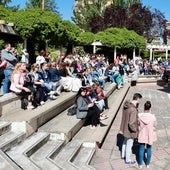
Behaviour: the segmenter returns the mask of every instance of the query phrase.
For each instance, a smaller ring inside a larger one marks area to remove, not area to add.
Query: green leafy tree
[[[145,48],[146,46],[146,42],[144,38],[133,31],[130,31],[125,28],[121,29],[122,28],[109,28],[102,32],[98,32],[95,36],[95,38],[99,40],[106,46],[111,48],[116,47],[120,49],[121,48],[127,48],[131,49],[136,48]]]
[[[58,32],[58,40],[60,44],[67,46],[71,45],[75,45],[77,41],[77,37],[78,37],[81,31],[79,27],[73,23],[69,21],[61,21],[59,25]]]
[[[95,34],[94,34],[91,32],[82,32],[79,34],[79,38],[78,36],[77,39],[78,44],[83,45],[91,45],[91,44],[95,39]]]
[[[84,0],[83,2],[81,1],[78,2],[73,12],[74,16],[73,18],[72,16],[72,20],[83,30],[87,31],[91,31],[89,25],[89,23],[94,16],[94,15],[101,16],[102,18],[103,14],[104,10],[105,10],[106,4],[108,1],[109,0],[91,0],[89,3],[89,0]]]

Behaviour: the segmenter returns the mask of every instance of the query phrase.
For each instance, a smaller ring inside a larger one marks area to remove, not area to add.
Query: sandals
[[[102,114],[101,116],[100,114],[100,120],[104,120],[108,118],[110,118],[106,115]]]

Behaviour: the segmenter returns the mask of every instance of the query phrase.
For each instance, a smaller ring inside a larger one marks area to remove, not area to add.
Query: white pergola
[[[96,46],[102,46],[102,43],[99,41],[95,41],[91,44],[93,47],[93,52],[95,55],[96,51]]]
[[[161,51],[165,51],[166,55],[165,57],[167,61],[168,57],[168,50],[170,50],[170,45],[154,45],[148,44],[146,48],[150,50],[150,60],[154,59],[153,58],[153,49],[159,49]]]

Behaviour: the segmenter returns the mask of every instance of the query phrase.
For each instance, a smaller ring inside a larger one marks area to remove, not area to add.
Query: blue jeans
[[[130,138],[128,138],[124,137],[123,145],[122,146],[122,151],[121,156],[123,159],[124,157],[126,162],[130,162],[131,160],[132,147],[133,145],[134,139]]]
[[[144,143],[139,143],[139,165],[142,165],[143,164],[143,160],[146,159],[146,165],[149,165],[151,160],[152,148],[152,146]],[[145,153],[145,148],[146,150],[146,156]]]
[[[9,69],[5,69],[4,72],[5,77],[3,87],[3,94],[9,93],[10,92],[10,88],[11,82],[10,80],[13,70]]]

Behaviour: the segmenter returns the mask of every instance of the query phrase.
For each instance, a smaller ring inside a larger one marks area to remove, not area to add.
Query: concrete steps
[[[75,166],[72,162],[72,158],[73,160],[75,156],[81,147],[82,145],[82,141],[78,140],[74,140],[74,141],[69,142],[54,158],[53,160],[56,164],[59,167],[64,170],[75,170],[79,169],[79,168]]]
[[[21,170],[21,168],[16,165],[4,152],[0,150],[0,169],[3,170]]]
[[[12,149],[10,148],[18,144],[23,141],[26,137],[26,134],[23,132],[19,132],[21,131],[17,132],[10,131],[6,133],[1,136],[0,137],[0,148],[2,151],[6,151],[10,149]]]
[[[1,123],[0,121],[0,136],[7,132],[11,130],[11,123],[2,121]]]
[[[48,169],[51,170],[55,169],[84,170],[95,170],[89,164],[95,151],[96,143],[102,143],[109,127],[112,119],[108,122],[107,127],[101,127],[96,133],[100,131],[100,135],[98,136],[91,133],[93,131],[88,127],[83,126],[85,120],[77,119],[76,116],[67,116],[67,109],[74,103],[75,93],[70,92],[61,94],[56,100],[48,102],[43,106],[31,111],[24,111],[16,113],[3,115],[0,120],[0,133],[3,128],[2,133],[4,137],[8,135],[12,137],[6,137],[12,142],[8,142],[9,144],[2,143],[2,150],[1,150],[3,157],[2,157],[0,152],[0,160],[2,159],[6,167],[11,166],[12,168],[28,170],[44,170]],[[106,96],[111,100],[109,103],[109,108],[114,103],[115,105],[119,105],[122,99],[119,95],[120,92],[123,96],[123,90],[126,94],[127,86],[124,91],[123,88],[117,91],[115,85],[108,83],[104,91]],[[87,128],[92,131],[89,133],[88,131],[85,131],[84,138],[76,138],[77,134],[82,133],[84,128]],[[114,110],[109,109],[104,112],[109,115],[109,118],[113,117],[112,111]],[[92,135],[93,140],[89,140],[90,137],[87,135]],[[11,139],[16,138],[16,141]],[[21,138],[18,138],[20,134]],[[110,119],[103,120],[107,121]],[[111,97],[114,95],[116,97]],[[20,129],[20,132],[17,130]]]
[[[32,160],[28,158],[35,152],[45,143],[48,141],[50,135],[47,133],[37,133],[28,138],[23,142],[15,147],[11,148],[12,149],[6,152],[6,153],[10,158],[11,159],[20,167],[25,170],[40,170],[41,168],[33,162],[32,161]]]
[[[56,140],[58,141],[48,140],[47,143],[46,143],[38,150],[32,155],[31,154],[30,158],[32,161],[33,162],[39,166],[42,170],[53,170],[53,169],[57,170],[61,169],[51,160],[53,159],[51,159],[54,153],[58,153],[60,151],[64,144],[64,141]]]
[[[32,134],[37,131],[39,127],[46,123],[53,118],[65,110],[69,107],[74,103],[74,99],[76,94],[71,92],[64,92],[55,100],[46,102],[45,105],[39,107],[33,110],[23,110],[16,112],[15,112],[8,114],[2,115],[2,118],[1,116],[0,121],[13,122],[15,122],[15,126],[19,125],[21,129],[21,123],[22,125],[22,129],[27,135],[28,136]]]
[[[89,165],[92,158],[95,152],[95,148],[93,147],[86,147],[82,146],[76,156],[72,162],[74,162],[72,163],[78,167],[80,168],[78,169],[85,170],[95,170],[95,168],[94,168]]]

